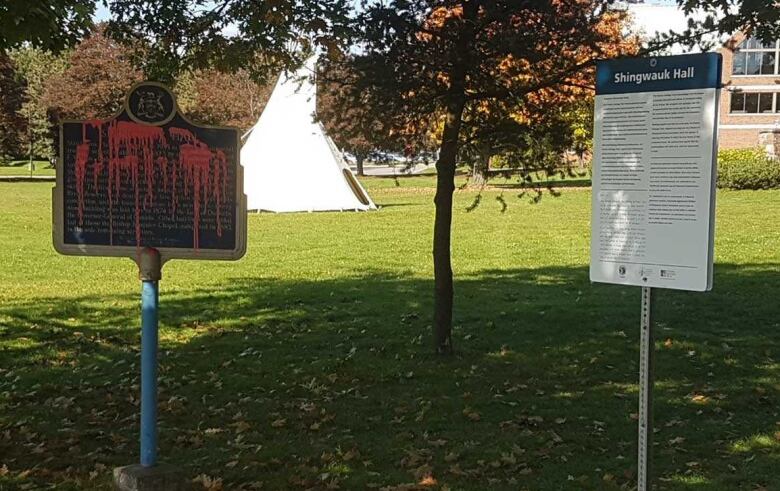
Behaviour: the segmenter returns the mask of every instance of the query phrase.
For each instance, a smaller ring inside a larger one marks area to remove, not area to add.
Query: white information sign
[[[721,63],[720,54],[708,53],[654,58],[636,58],[605,61],[598,64],[595,110],[590,280],[598,282],[699,291],[712,289],[715,187],[717,147],[717,125]]]

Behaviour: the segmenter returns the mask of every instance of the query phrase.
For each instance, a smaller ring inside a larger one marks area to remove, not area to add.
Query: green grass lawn
[[[14,161],[12,162],[3,162],[0,166],[0,176],[30,176],[29,161]],[[33,161],[34,168],[33,173],[34,176],[55,176],[55,169],[51,167],[49,162],[45,161]]]
[[[165,266],[161,285],[160,458],[182,467],[190,480],[221,479],[224,489],[416,489],[404,484],[431,483],[422,489],[480,490],[631,490],[635,460],[639,303],[639,288],[589,284],[588,273],[590,193],[573,189],[533,206],[515,190],[488,191],[472,213],[475,191],[456,192],[452,256],[456,277],[454,357],[432,357],[430,330],[432,282],[431,241],[433,192],[429,185],[389,187],[385,178],[363,180],[381,209],[370,213],[250,214],[248,255],[237,263],[175,261]],[[138,461],[139,284],[135,267],[129,259],[59,257],[51,248],[50,183],[0,184],[0,489],[110,489],[110,468]],[[658,490],[778,490],[780,481],[780,191],[718,192],[715,281],[712,293],[660,291],[657,313],[655,470]],[[509,207],[501,214],[500,195]]]

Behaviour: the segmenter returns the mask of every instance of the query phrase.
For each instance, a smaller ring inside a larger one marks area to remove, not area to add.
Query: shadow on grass
[[[190,478],[205,473],[221,477],[228,489],[252,489],[261,481],[267,489],[356,489],[416,482],[430,472],[439,482],[458,489],[618,489],[631,483],[634,457],[639,301],[639,288],[589,284],[585,267],[488,271],[456,280],[455,357],[431,357],[429,334],[432,282],[371,271],[359,277],[311,282],[237,278],[218,288],[167,292],[163,281],[161,294],[160,441],[162,460],[184,466]],[[661,489],[747,489],[774,484],[780,459],[780,445],[775,445],[779,409],[780,346],[776,302],[780,289],[777,265],[718,265],[713,293],[660,292],[657,316],[656,463]],[[6,481],[77,489],[106,487],[109,467],[133,462],[137,456],[138,312],[137,297],[98,297],[46,300],[0,305],[0,453],[9,469]]]
[[[499,183],[489,182],[489,186],[499,189],[533,189],[539,187],[545,187],[549,186],[553,188],[589,187],[593,184],[590,178],[568,178],[564,179],[547,181],[542,181],[534,183],[518,182]]]
[[[375,203],[378,208],[385,208],[402,207],[415,206],[419,206],[419,203]]]

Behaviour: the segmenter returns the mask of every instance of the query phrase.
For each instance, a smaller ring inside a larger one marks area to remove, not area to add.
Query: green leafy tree
[[[330,62],[323,58],[318,65],[317,82],[317,118],[323,125],[327,133],[334,141],[339,148],[353,155],[356,159],[357,175],[364,176],[364,164],[367,159],[385,160],[387,153],[403,153],[402,141],[394,137],[398,132],[387,125],[391,119],[380,117],[367,105],[371,99],[364,94],[356,96],[352,90],[353,79],[357,74],[350,71],[348,63]]]
[[[111,0],[112,17],[108,28],[114,37],[132,45],[144,44],[144,70],[151,78],[171,82],[179,72],[213,67],[227,73],[244,67],[258,82],[268,82],[282,70],[296,68],[310,55],[312,47],[317,45],[334,52],[348,40],[352,31],[351,0],[275,0],[271,1],[227,0],[206,3],[200,0]]]
[[[579,168],[584,168],[586,157],[592,151],[593,141],[593,124],[594,110],[593,105],[588,101],[586,102],[579,102],[572,105],[568,112],[569,119],[571,123],[571,128],[573,143],[572,149],[577,156]]]
[[[20,116],[19,112],[24,102],[25,85],[23,80],[20,76],[12,59],[0,51],[0,159],[8,157],[17,157],[22,155],[22,147],[23,135],[26,130],[26,120]]]
[[[55,54],[49,51],[29,46],[11,50],[10,55],[17,67],[20,75],[26,83],[25,100],[19,111],[20,116],[27,122],[28,127],[24,139],[27,153],[32,157],[49,160],[56,155],[55,139],[47,113],[47,107],[44,100],[44,95],[47,82],[50,78],[60,76],[67,67],[67,56],[63,54]]]
[[[96,5],[96,0],[3,0],[0,4],[0,51],[5,51],[11,48],[20,47],[26,43],[36,47],[58,51],[63,48],[74,44],[87,35],[93,24],[92,19]]]
[[[364,162],[379,145],[372,142],[372,137],[379,137],[381,133],[375,125],[365,119],[365,107],[360,104],[353,104],[345,90],[344,81],[349,75],[335,71],[329,72],[326,65],[318,68],[316,106],[317,118],[323,125],[327,133],[341,150],[351,153],[356,159],[358,177],[364,175]]]
[[[775,40],[780,38],[780,7],[777,0],[736,0],[732,1],[714,0],[677,0],[677,4],[690,16],[696,12],[704,13],[699,20],[689,19],[688,27],[681,32],[670,31],[663,34],[650,45],[652,51],[653,45],[662,46],[678,42],[690,46],[700,44],[706,47],[711,47],[711,43],[701,36],[705,33],[730,34],[740,31],[747,32],[767,41]]]

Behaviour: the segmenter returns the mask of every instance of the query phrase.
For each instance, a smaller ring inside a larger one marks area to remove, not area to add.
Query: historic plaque
[[[717,134],[721,55],[714,53],[649,58],[627,58],[600,62],[597,67],[594,135],[591,252],[590,277],[592,281],[630,285],[699,291],[710,290],[712,285]]]
[[[176,258],[203,259],[237,259],[243,256],[246,246],[246,201],[243,191],[243,179],[239,159],[239,134],[237,129],[195,125],[179,113],[174,96],[161,84],[145,82],[132,87],[126,97],[123,109],[113,117],[105,120],[67,121],[60,125],[60,159],[57,172],[53,211],[55,249],[62,254],[136,257],[141,248],[156,248],[164,260]]]

